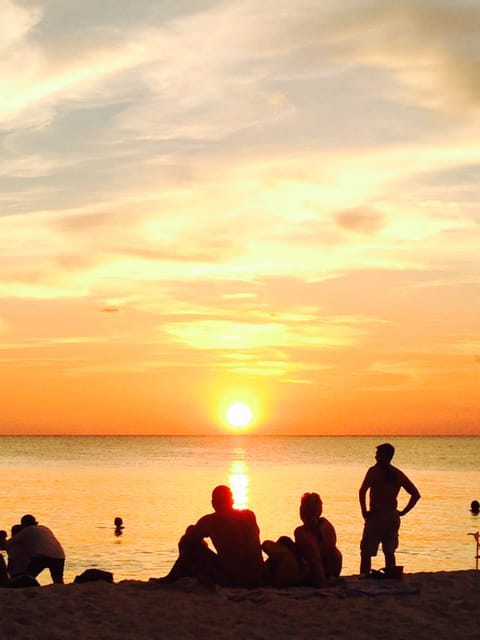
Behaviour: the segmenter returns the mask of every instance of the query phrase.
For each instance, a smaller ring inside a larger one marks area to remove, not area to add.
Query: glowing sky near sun
[[[1,433],[217,433],[226,427],[219,416],[225,402],[255,402],[255,430],[261,433],[477,433],[480,422],[480,133],[480,8],[475,0],[323,0],[253,0],[101,1],[0,1],[0,353]]]

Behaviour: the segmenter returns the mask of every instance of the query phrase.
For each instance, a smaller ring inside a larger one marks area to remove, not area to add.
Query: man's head
[[[389,463],[392,459],[394,455],[395,451],[394,447],[389,443],[384,443],[376,447],[376,459],[378,462]]]
[[[21,526],[24,527],[37,525],[38,523],[33,515],[29,514],[27,514],[21,517]]]
[[[216,512],[223,512],[230,511],[233,507],[234,499],[231,490],[228,486],[224,485],[219,485],[213,490],[212,495],[211,502],[213,507]]]

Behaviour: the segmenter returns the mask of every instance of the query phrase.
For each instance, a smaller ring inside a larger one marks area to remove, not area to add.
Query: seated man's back
[[[259,536],[259,530],[254,513],[249,510],[240,510],[232,509],[226,512],[216,512],[202,517],[195,526],[195,536],[203,538],[210,537],[218,555],[219,572],[218,581],[227,585],[236,586],[254,587],[261,583],[264,567]]]
[[[211,502],[215,511],[200,518],[195,525],[189,525],[179,542],[179,555],[169,573],[163,577],[150,579],[157,582],[172,582],[187,576],[195,577],[206,586],[218,585],[252,588],[260,585],[264,576],[264,566],[258,527],[254,513],[249,510],[238,510],[233,508],[233,497],[229,486],[221,485],[213,489]],[[204,538],[210,538],[215,548],[216,553],[209,547]]]

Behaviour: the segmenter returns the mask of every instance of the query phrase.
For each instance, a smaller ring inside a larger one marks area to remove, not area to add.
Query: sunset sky
[[[235,0],[0,0],[0,337],[0,434],[202,434],[227,432],[224,413],[232,402],[244,402],[253,412],[252,434],[478,434],[480,422],[480,9],[476,0]]]

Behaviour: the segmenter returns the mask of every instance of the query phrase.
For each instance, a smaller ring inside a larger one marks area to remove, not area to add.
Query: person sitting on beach
[[[9,545],[14,536],[23,529],[22,524],[14,524],[11,529],[11,537],[8,541],[6,531],[0,531],[0,548],[7,550],[8,558],[7,566],[1,557],[4,566],[0,570],[1,577],[0,582],[1,586],[12,587],[24,587],[39,586],[38,581],[32,576],[28,574],[28,568],[29,558],[21,545]]]
[[[9,576],[3,555],[0,554],[0,587],[5,587],[9,586]]]
[[[8,586],[9,580],[9,574],[7,570],[7,566],[4,559],[2,554],[0,554],[0,587]],[[0,549],[5,551],[7,540],[7,532],[4,530],[0,530]]]
[[[385,558],[385,569],[387,574],[396,566],[395,551],[398,547],[399,537],[400,517],[405,515],[413,508],[420,498],[420,493],[410,479],[400,470],[390,464],[396,449],[389,443],[384,443],[376,447],[376,464],[368,469],[359,491],[359,498],[362,515],[364,519],[364,528],[361,543],[361,559],[360,572],[361,576],[369,576],[371,568],[371,557],[377,555],[379,544],[382,543],[382,548]],[[397,497],[402,487],[410,496],[408,503],[402,510],[397,511]],[[366,500],[366,493],[369,492],[369,499],[370,507],[367,511]]]
[[[21,522],[22,529],[11,538],[7,543],[7,553],[19,556],[22,552],[29,560],[24,573],[33,577],[37,577],[44,569],[48,568],[52,579],[54,583],[63,583],[63,578],[65,559],[65,553],[60,543],[49,528],[43,525],[38,524],[34,516],[27,514],[22,517]]]
[[[295,529],[294,533],[297,550],[305,562],[307,569],[306,583],[312,586],[321,587],[327,586],[332,580],[340,575],[342,567],[342,554],[336,545],[337,539],[335,528],[326,518],[322,517],[323,503],[318,493],[304,493],[301,499],[300,508],[300,517],[303,524]]]
[[[254,513],[250,510],[239,510],[234,508],[232,491],[228,486],[220,485],[213,490],[211,500],[214,512],[201,517],[195,525],[190,525],[179,542],[179,557],[167,576],[155,580],[159,582],[172,582],[183,576],[194,576],[202,583],[209,586],[216,584],[223,586],[254,588],[260,584],[263,576],[264,566],[259,536],[259,530]],[[208,547],[205,538],[210,538],[217,553]]]
[[[29,556],[27,554],[23,546],[16,544],[11,544],[11,542],[18,533],[23,530],[22,524],[16,524],[11,527],[11,537],[9,541],[7,541],[6,546],[8,557],[7,568],[10,578],[14,579],[20,576],[28,575]]]
[[[298,553],[295,542],[289,536],[280,536],[276,542],[272,540],[265,540],[262,544],[262,549],[268,557],[265,566],[264,583],[268,585],[279,588],[301,585],[304,581],[305,576],[304,565],[301,558]]]
[[[472,514],[472,515],[476,516],[479,515],[480,511],[480,504],[478,500],[473,500],[471,503],[470,510]]]

